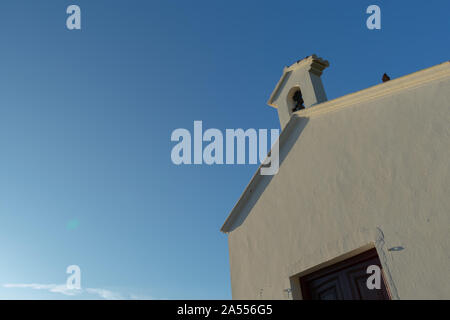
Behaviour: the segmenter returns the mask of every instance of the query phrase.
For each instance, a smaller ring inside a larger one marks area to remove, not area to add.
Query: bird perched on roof
[[[386,82],[390,80],[390,77],[385,73],[384,72],[382,79],[383,82]]]

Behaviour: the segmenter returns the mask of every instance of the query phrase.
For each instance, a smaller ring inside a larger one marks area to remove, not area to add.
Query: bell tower
[[[290,66],[284,68],[282,76],[275,88],[269,99],[268,104],[277,109],[282,130],[289,121],[292,114],[328,100],[320,77],[324,69],[329,66],[329,62],[320,58],[313,54],[302,60],[300,60]]]

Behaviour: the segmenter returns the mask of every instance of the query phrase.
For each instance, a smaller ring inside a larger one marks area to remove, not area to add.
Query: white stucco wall
[[[288,299],[293,297],[284,290],[292,287],[294,298],[300,298],[298,275],[310,272],[318,265],[337,261],[372,246],[376,246],[383,265],[388,286],[394,299],[450,299],[450,77],[417,85],[370,100],[329,111],[299,113],[290,139],[281,150],[281,166],[277,175],[256,186],[228,233],[230,256],[232,295],[234,299]]]

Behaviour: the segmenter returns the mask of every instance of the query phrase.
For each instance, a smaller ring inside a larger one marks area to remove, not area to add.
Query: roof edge
[[[382,97],[391,95],[399,91],[416,88],[431,82],[438,81],[450,77],[450,61],[445,61],[445,62],[390,80],[386,82],[375,85],[331,100],[325,101],[312,107],[296,111],[294,114],[305,117],[313,116],[334,111],[360,103],[377,99]]]
[[[231,211],[221,228],[220,231],[226,233],[229,231],[233,224],[235,219],[240,212],[241,209],[245,204],[255,186],[263,179],[270,179],[274,176],[265,175],[261,175],[260,171],[263,165],[261,163],[260,165],[245,188],[243,192]],[[281,132],[275,144],[279,143],[278,146],[280,151],[283,147],[285,142],[290,135],[291,131],[295,126],[294,124],[295,120],[301,118],[297,115],[293,114],[289,121]]]

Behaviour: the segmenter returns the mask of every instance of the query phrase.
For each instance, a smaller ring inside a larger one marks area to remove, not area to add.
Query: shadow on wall
[[[244,203],[240,213],[227,232],[231,232],[238,228],[245,220],[256,203],[271,181],[277,175],[260,175],[259,169],[252,179],[255,180],[239,201],[237,205],[243,205],[239,203]],[[290,120],[281,133],[279,139],[279,166],[281,167],[283,162],[300,136],[310,119],[305,117],[300,117],[295,114],[293,114]],[[239,208],[237,207],[232,210],[239,210]]]

